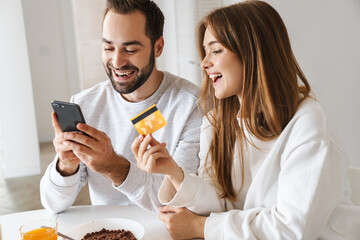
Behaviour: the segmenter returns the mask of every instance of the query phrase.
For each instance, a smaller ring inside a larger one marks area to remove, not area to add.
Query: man
[[[130,119],[154,104],[162,113],[167,122],[166,126],[155,132],[153,136],[160,141],[165,143],[169,152],[183,169],[190,172],[196,172],[199,162],[198,155],[200,126],[202,118],[197,108],[198,87],[187,81],[171,74],[157,70],[154,59],[161,55],[164,44],[162,33],[163,29],[164,18],[162,13],[155,3],[149,0],[107,0],[107,7],[104,14],[103,24],[102,57],[105,70],[110,80],[98,84],[73,96],[70,100],[81,106],[87,124],[77,124],[78,129],[86,133],[91,137],[73,132],[62,132],[54,112],[52,116],[53,126],[55,130],[54,144],[57,155],[54,160],[48,167],[40,183],[41,200],[44,207],[54,213],[60,212],[72,205],[80,189],[88,182],[91,201],[94,205],[114,204],[129,205],[135,204],[152,211],[157,211],[160,204],[157,197],[158,190],[163,179],[162,175],[152,175],[142,171],[137,167],[135,158],[131,151],[131,144],[138,135]],[[185,162],[181,159],[189,159],[189,155],[193,161]]]

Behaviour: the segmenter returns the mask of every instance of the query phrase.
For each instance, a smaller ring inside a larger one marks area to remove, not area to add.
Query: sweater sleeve
[[[220,212],[225,211],[225,200],[219,197],[219,193],[215,187],[209,182],[204,180],[196,175],[185,172],[183,181],[177,192],[169,180],[170,179],[165,178],[163,182],[159,191],[159,198],[160,202],[164,205],[171,205],[177,207],[186,207],[195,213],[201,215],[208,216],[212,212]]]
[[[222,213],[212,213],[206,220],[204,232],[206,239],[318,239],[328,220],[331,214],[342,197],[344,177],[343,172],[343,157],[341,151],[330,142],[326,141],[314,141],[300,146],[293,151],[283,162],[278,182],[277,198],[277,202],[274,206],[262,207],[261,206],[244,210],[234,210]]]
[[[158,196],[159,187],[164,179],[163,175],[147,173],[139,169],[135,164],[131,163],[130,166],[129,172],[125,181],[119,186],[115,188],[123,193],[134,203],[148,210],[158,212],[158,207],[161,206]],[[198,156],[199,148],[199,140],[201,121],[202,117],[197,109],[197,103],[194,104],[192,109],[177,143],[176,148],[172,156],[179,166],[183,168],[186,171],[193,173],[197,173],[199,162]]]
[[[200,165],[198,171],[199,176],[196,175],[187,171],[184,171],[184,179],[178,190],[175,189],[169,179],[165,178],[160,188],[158,198],[163,205],[170,205],[178,207],[186,207],[197,214],[204,215],[208,215],[212,212],[220,212],[225,211],[226,205],[226,200],[220,198],[221,190],[215,186],[211,177],[209,174],[211,165],[210,166],[210,161],[205,161],[209,147],[209,141],[212,137],[212,127],[205,116],[201,127],[200,140],[200,152],[199,150]]]
[[[56,166],[58,159],[58,155],[56,155],[54,160],[48,167],[45,173],[40,182],[40,192],[41,202],[45,209],[53,213],[58,213],[65,210],[71,206],[74,202],[79,192],[83,186],[85,186],[87,181],[85,165],[81,163],[79,170],[75,174],[70,176],[64,177],[56,170]]]

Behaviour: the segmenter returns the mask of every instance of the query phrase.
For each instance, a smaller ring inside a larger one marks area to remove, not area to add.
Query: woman
[[[166,176],[159,192],[159,198],[162,204],[167,206],[160,208],[160,219],[163,220],[173,238],[240,239],[356,239],[360,237],[359,228],[360,209],[353,206],[350,200],[350,190],[346,176],[346,162],[341,150],[329,131],[324,112],[319,104],[310,95],[310,87],[293,54],[286,28],[278,13],[267,3],[260,1],[245,1],[228,7],[217,9],[203,19],[198,28],[198,42],[204,73],[204,77],[200,102],[205,114],[200,139],[200,159],[199,176],[190,175],[182,171],[168,153],[165,144],[157,142],[151,135],[138,137],[132,144],[132,150],[138,162],[138,167],[149,172],[165,174]]]

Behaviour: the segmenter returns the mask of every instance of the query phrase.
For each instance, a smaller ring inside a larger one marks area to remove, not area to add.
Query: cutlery
[[[72,240],[76,240],[72,238],[59,232],[58,231],[58,235],[65,239]]]
[[[76,240],[66,235],[59,232],[57,232],[58,236],[60,236],[65,239],[72,240]],[[46,226],[45,226],[41,226],[41,228],[50,228]]]

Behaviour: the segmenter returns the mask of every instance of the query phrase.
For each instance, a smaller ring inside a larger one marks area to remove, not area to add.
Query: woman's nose
[[[211,60],[210,62],[208,58],[206,54],[203,60],[202,59],[201,65],[200,65],[202,69],[206,69],[210,67],[212,63],[211,64]]]

